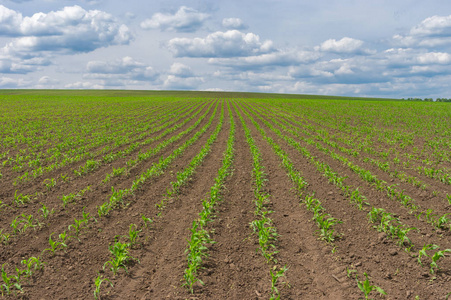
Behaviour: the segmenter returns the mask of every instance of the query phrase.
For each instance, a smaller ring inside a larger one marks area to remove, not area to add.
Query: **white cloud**
[[[21,14],[2,5],[0,5],[0,34],[3,35],[15,35],[19,33],[20,25],[23,19],[22,14]]]
[[[231,30],[224,32],[220,31],[210,34],[205,38],[175,38],[170,40],[167,45],[170,51],[177,57],[228,57],[249,56],[259,54],[268,53],[274,51],[272,41],[266,40],[268,41],[261,42],[259,36],[253,33],[244,33],[237,30]]]
[[[23,88],[28,86],[29,84],[29,82],[23,79],[18,79],[7,77],[0,77],[0,87],[5,88]]]
[[[144,81],[155,80],[160,75],[150,66],[148,66],[143,63],[137,61],[130,57],[127,56],[121,59],[113,61],[89,61],[86,68],[88,73],[84,75],[84,78],[97,79],[120,80],[127,80]]]
[[[33,86],[33,88],[42,89],[53,89],[58,87],[60,83],[60,81],[56,79],[52,78],[48,76],[42,76],[38,81],[36,85]]]
[[[227,29],[245,29],[246,27],[243,22],[240,18],[224,18],[222,22],[222,26]]]
[[[197,89],[201,84],[205,82],[205,80],[203,77],[195,75],[189,66],[177,62],[172,64],[166,76],[163,81],[163,89],[190,90]]]
[[[179,32],[193,32],[200,28],[209,17],[209,15],[188,7],[183,6],[174,14],[155,13],[150,19],[147,19],[140,24],[141,28],[146,29],[159,29],[163,31],[167,30]]]
[[[417,25],[413,27],[407,35],[403,35],[397,34],[393,36],[393,41],[398,44],[404,46],[410,47],[414,46],[427,47],[436,47],[443,46],[451,44],[451,15],[447,16],[434,16],[427,18]]]
[[[59,80],[54,79],[48,76],[43,76],[38,80],[38,84],[44,85],[48,85],[55,84],[59,83]]]
[[[184,78],[188,77],[192,77],[194,76],[192,71],[191,68],[181,63],[173,63],[170,68],[170,69],[169,73],[176,76]]]
[[[75,83],[67,84],[66,83],[65,88],[72,89],[102,89],[105,87],[102,85],[96,84],[92,82],[73,82]]]
[[[421,23],[414,27],[410,30],[410,34],[414,36],[451,36],[451,15],[448,16],[433,16],[425,19]]]
[[[89,52],[99,48],[114,45],[128,44],[132,39],[131,33],[126,25],[120,23],[111,15],[105,12],[97,10],[91,10],[87,11],[76,5],[75,6],[65,7],[59,11],[54,11],[47,13],[36,13],[30,17],[24,17],[19,13],[0,6],[0,21],[1,34],[9,36],[16,36],[17,38],[10,42],[1,50],[3,54],[16,55],[32,55],[39,56],[35,52],[48,51],[58,51],[66,53],[83,52]]]
[[[187,90],[192,90],[197,88],[201,83],[205,82],[205,80],[201,77],[181,77],[174,75],[168,75],[166,79],[164,81],[163,87],[166,89]]]
[[[320,53],[313,51],[282,50],[254,56],[231,58],[210,58],[208,62],[211,64],[240,69],[255,69],[268,67],[289,66],[310,63],[318,59],[321,55]]]
[[[339,40],[330,39],[323,42],[320,46],[316,47],[316,49],[321,51],[337,53],[356,54],[369,54],[370,51],[362,48],[364,42],[360,40],[347,37],[345,37]]]
[[[437,52],[432,52],[428,53],[422,54],[418,56],[418,62],[422,64],[449,64],[451,61],[451,55],[447,53]]]

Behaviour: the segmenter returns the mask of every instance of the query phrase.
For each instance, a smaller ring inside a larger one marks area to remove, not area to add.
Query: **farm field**
[[[2,90],[0,95],[0,239],[1,291],[4,299],[374,299],[446,299],[451,293],[451,107],[449,103],[415,102],[375,99],[266,94],[202,92],[70,91]]]

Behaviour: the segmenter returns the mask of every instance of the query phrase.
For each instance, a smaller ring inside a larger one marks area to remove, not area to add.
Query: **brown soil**
[[[252,156],[236,111],[231,107],[236,126],[235,156],[232,175],[228,177],[213,219],[208,228],[215,243],[208,246],[208,257],[199,273],[204,285],[196,285],[192,295],[183,286],[183,274],[187,265],[185,249],[191,234],[190,229],[202,208],[202,201],[207,195],[221,165],[230,127],[226,101],[220,98],[219,103],[225,108],[224,125],[209,154],[177,196],[167,200],[161,215],[155,205],[165,198],[166,193],[177,172],[185,168],[206,142],[218,124],[220,109],[208,130],[159,176],[146,182],[138,192],[127,198],[128,206],[113,210],[108,217],[97,218],[97,207],[110,198],[111,188],[129,188],[136,177],[164,157],[168,156],[206,124],[213,111],[214,106],[196,129],[155,156],[133,168],[128,176],[114,177],[107,185],[101,182],[113,168],[123,167],[129,159],[188,128],[197,120],[192,120],[168,136],[108,165],[103,165],[94,172],[86,176],[74,178],[69,182],[45,193],[45,197],[19,208],[3,208],[0,217],[0,228],[9,233],[11,220],[23,213],[37,215],[42,202],[55,211],[47,220],[40,220],[44,227],[34,230],[30,229],[16,237],[7,245],[0,245],[0,262],[11,276],[22,259],[39,255],[46,264],[43,270],[35,273],[17,296],[5,296],[6,299],[93,299],[94,280],[99,274],[110,279],[114,288],[104,282],[101,289],[101,299],[269,299],[271,291],[271,271],[274,264],[270,263],[258,252],[258,237],[253,233],[250,223],[256,218],[255,212]],[[261,120],[255,119],[271,138],[280,145],[309,184],[306,193],[314,193],[329,214],[343,222],[335,227],[338,237],[332,245],[318,239],[317,226],[312,220],[313,214],[300,204],[301,200],[278,157],[247,116],[244,118],[260,151],[267,178],[265,189],[270,195],[271,217],[279,235],[277,242],[277,266],[288,266],[287,271],[278,286],[282,299],[361,299],[365,295],[358,289],[355,274],[347,277],[347,270],[356,270],[359,280],[364,280],[364,273],[368,273],[371,283],[383,288],[387,294],[386,299],[439,299],[443,299],[451,289],[451,260],[448,254],[439,263],[441,270],[432,275],[428,273],[429,258],[424,258],[424,268],[417,264],[415,256],[424,244],[438,244],[442,249],[451,248],[450,232],[435,229],[432,225],[411,215],[407,209],[365,182],[347,167],[310,145],[300,142],[319,160],[325,162],[342,176],[348,176],[345,183],[358,188],[375,207],[381,207],[399,216],[403,223],[418,230],[408,233],[415,246],[411,253],[406,252],[391,239],[368,223],[367,210],[360,210],[320,173],[312,163],[275,134]],[[142,225],[142,215],[153,218],[154,222],[140,232],[139,243],[129,253],[136,259],[127,265],[128,272],[122,269],[114,276],[108,268],[101,268],[111,256],[108,249],[117,236],[127,235],[130,224]],[[54,239],[68,228],[75,218],[80,219],[83,209],[98,219],[82,230],[79,240],[71,238],[65,251],[57,251],[54,256],[48,251],[40,253],[49,246],[48,241],[51,234]],[[392,183],[397,183],[424,208],[433,208],[443,215],[450,207],[434,198],[418,195],[418,189],[394,178]],[[90,185],[92,190],[65,209],[61,208],[61,196],[80,190]],[[0,200],[7,203],[15,193],[9,178],[0,182]],[[388,182],[393,179],[374,166],[340,153]],[[21,186],[23,193],[42,192],[41,179]],[[78,166],[73,165],[54,172],[52,176],[67,173]],[[440,186],[445,190],[451,194],[450,186]],[[378,299],[377,293],[373,292],[370,297]],[[240,112],[251,111],[245,106]]]

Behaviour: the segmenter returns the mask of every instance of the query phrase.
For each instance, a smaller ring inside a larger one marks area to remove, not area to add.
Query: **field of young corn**
[[[0,290],[2,299],[448,299],[451,292],[451,104],[443,103],[300,97],[225,93],[75,92],[0,92]]]

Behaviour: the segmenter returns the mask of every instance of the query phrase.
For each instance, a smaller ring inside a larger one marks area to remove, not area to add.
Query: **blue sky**
[[[451,97],[451,1],[439,0],[419,1],[413,0],[379,1],[335,0],[314,1],[296,0],[163,1],[67,0],[0,0],[0,88],[70,88],[211,90],[391,97]]]

